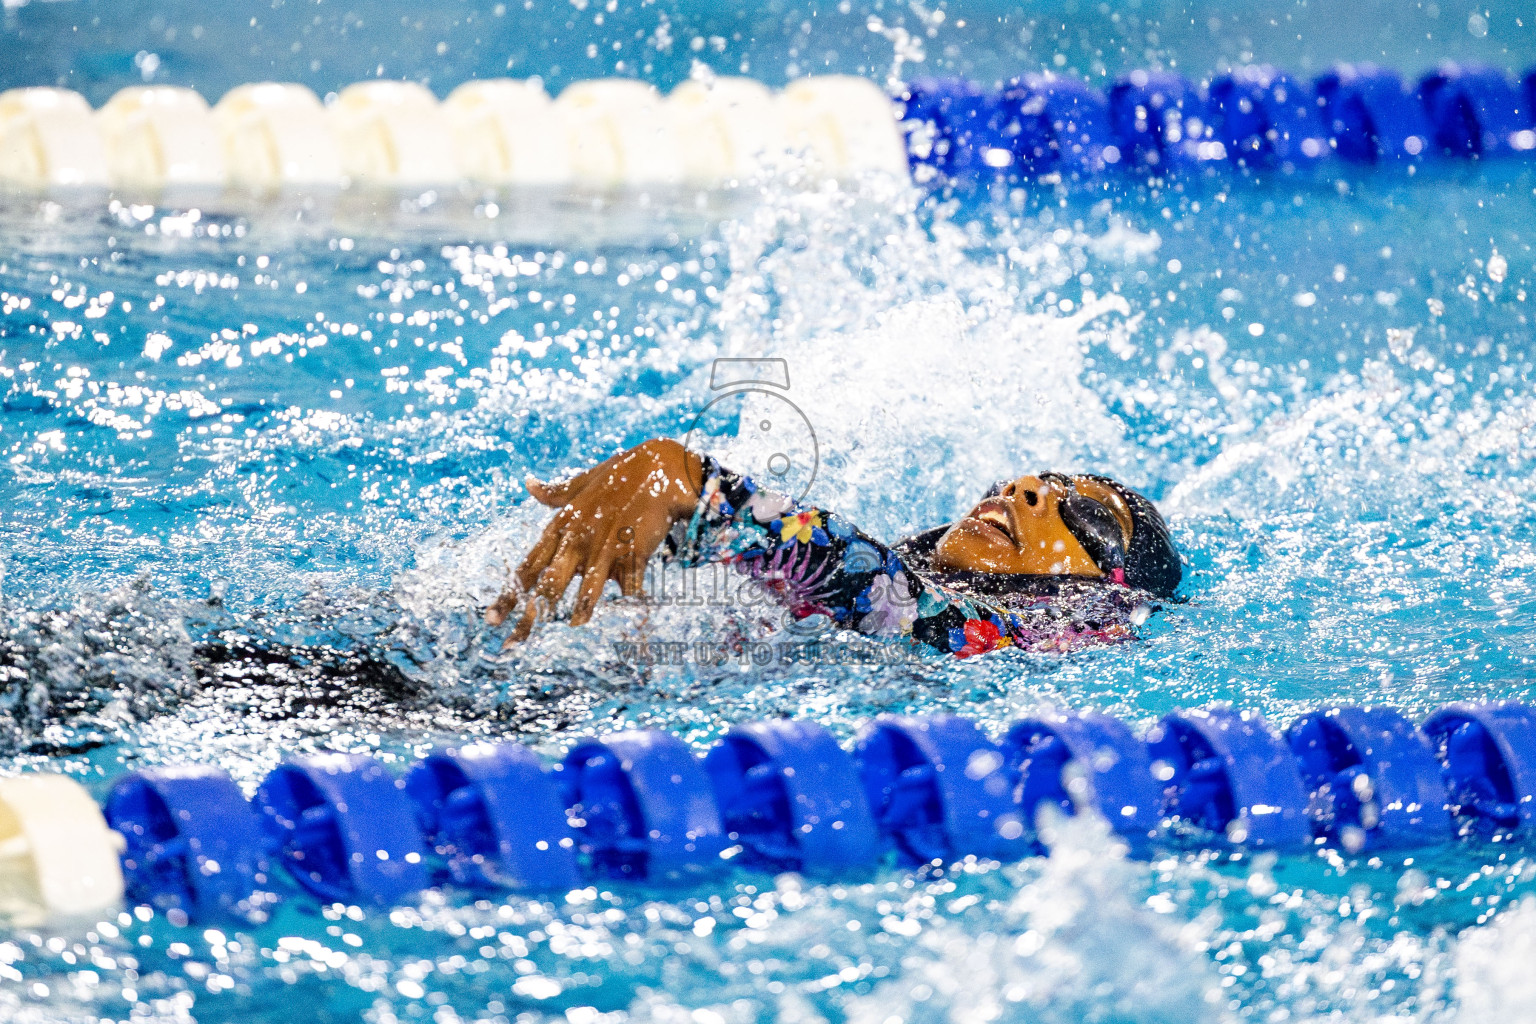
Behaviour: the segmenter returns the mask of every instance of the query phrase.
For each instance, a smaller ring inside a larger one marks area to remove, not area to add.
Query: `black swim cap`
[[[1126,585],[1163,597],[1172,597],[1182,579],[1182,566],[1165,521],[1154,505],[1141,494],[1110,478],[1097,475],[1082,475],[1068,478],[1093,481],[1111,489],[1125,502],[1132,520],[1131,537],[1121,550]],[[1107,515],[1119,534],[1118,523],[1103,504],[1074,493],[1071,500],[1062,502],[1062,519],[1101,569],[1107,572],[1115,567],[1102,562],[1094,549],[1103,533],[1103,517]],[[1103,512],[1085,512],[1085,504],[1095,506]],[[1081,527],[1074,523],[1075,518],[1081,521]]]

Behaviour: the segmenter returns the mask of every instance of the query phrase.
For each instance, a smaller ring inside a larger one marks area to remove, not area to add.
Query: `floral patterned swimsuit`
[[[797,502],[781,494],[757,487],[750,478],[731,471],[703,455],[704,477],[700,500],[690,521],[676,525],[666,543],[666,558],[688,568],[722,561],[761,582],[798,619],[823,614],[839,626],[869,636],[911,643],[963,658],[1007,647],[1036,651],[1066,651],[1133,638],[1132,624],[1146,615],[1145,594],[1103,581],[1083,578],[936,572],[927,559],[938,530],[892,548],[867,536],[837,514]]]

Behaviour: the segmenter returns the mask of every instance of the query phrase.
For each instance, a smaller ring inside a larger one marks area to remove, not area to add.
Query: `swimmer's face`
[[[941,536],[934,553],[934,568],[949,571],[1101,577],[1103,573],[1061,518],[1060,502],[1067,493],[1067,484],[1059,478],[1028,475],[1007,484],[996,495],[983,500]],[[1130,515],[1119,496],[1101,484],[1078,482],[1078,492],[1106,504],[1128,538],[1130,531]]]

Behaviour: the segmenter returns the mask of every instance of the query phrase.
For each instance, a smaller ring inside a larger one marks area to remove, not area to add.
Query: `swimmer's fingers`
[[[518,583],[524,592],[531,590],[544,570],[555,556],[563,539],[571,532],[573,515],[562,512],[547,524],[538,540],[520,564],[516,572]]]
[[[700,459],[673,441],[649,440],[567,480],[548,484],[531,477],[526,481],[531,497],[558,510],[516,571],[518,593],[508,593],[486,612],[486,620],[494,625],[510,617],[519,600],[523,601],[522,615],[507,641],[508,645],[526,638],[541,619],[550,617],[574,575],[583,575],[583,586],[572,622],[579,625],[589,620],[607,579],[616,579],[626,597],[642,594],[646,565],[675,523],[694,513],[698,499],[697,479],[703,474]]]
[[[484,613],[484,621],[493,628],[502,625],[515,609],[519,601],[530,591],[542,572],[548,567],[566,533],[565,525],[558,516],[546,526],[539,539],[521,562],[515,572],[516,585],[506,589]]]
[[[525,605],[522,617],[503,645],[504,648],[527,638],[536,624],[542,619],[552,616],[560,600],[582,562],[580,547],[573,534],[568,533],[563,536],[556,554],[547,567],[539,574],[537,584]]]
[[[608,577],[618,582],[623,596],[632,597],[643,594],[647,565],[670,531],[672,524],[670,517],[658,515],[641,496],[637,496],[621,510],[615,521],[621,524],[615,529],[607,546],[613,554]]]
[[[491,627],[499,627],[514,609],[519,598],[519,591],[512,589],[506,589],[484,613],[484,621]]]
[[[545,602],[543,598],[532,594],[524,605],[524,610],[518,623],[502,643],[502,650],[506,650],[516,644],[521,642],[527,638],[541,617],[541,613],[545,607]]]
[[[613,562],[612,549],[605,546],[596,559],[582,568],[582,579],[577,598],[570,620],[572,626],[584,625],[589,621],[608,581]]]
[[[619,511],[611,531],[594,550],[581,570],[582,583],[571,618],[571,625],[583,625],[588,622],[610,579],[617,580],[626,597],[640,592],[646,563],[660,540],[651,541],[643,552],[636,550],[637,531],[634,525],[635,512],[631,503]]]

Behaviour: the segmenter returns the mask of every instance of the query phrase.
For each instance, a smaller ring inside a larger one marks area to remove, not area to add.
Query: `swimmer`
[[[586,624],[610,579],[628,596],[641,594],[645,565],[659,549],[668,561],[686,568],[724,561],[759,581],[796,619],[817,615],[867,636],[909,642],[962,658],[1003,648],[1059,651],[1130,638],[1149,598],[1172,598],[1182,576],[1180,560],[1162,517],[1147,498],[1108,477],[1043,473],[997,484],[965,517],[886,547],[837,515],[771,491],[672,440],[653,438],[561,483],[526,482],[532,497],[557,512],[516,572],[515,583],[484,613],[487,624],[499,627],[521,602],[523,611],[504,646],[525,640],[538,622],[550,616],[575,577],[581,580],[570,624]]]

